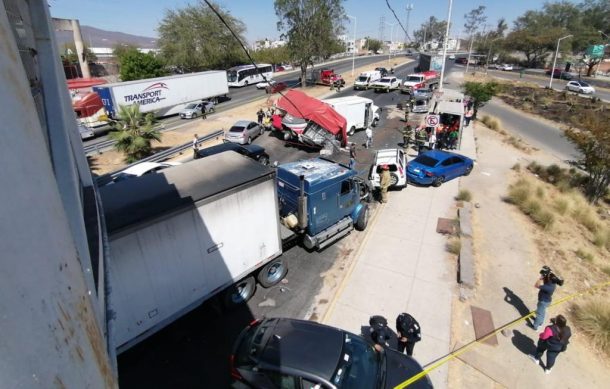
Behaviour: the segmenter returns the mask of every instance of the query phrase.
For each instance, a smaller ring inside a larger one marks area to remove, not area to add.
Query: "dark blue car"
[[[431,185],[438,187],[444,182],[463,175],[469,175],[473,168],[473,160],[467,157],[454,153],[438,150],[432,150],[421,154],[407,164],[407,177],[409,181],[424,185]]]

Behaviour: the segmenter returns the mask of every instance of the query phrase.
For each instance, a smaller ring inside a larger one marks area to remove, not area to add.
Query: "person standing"
[[[464,115],[464,123],[465,127],[468,127],[469,124],[472,119],[474,112],[472,108],[469,108]]]
[[[429,146],[428,146],[430,150],[436,149],[435,148],[437,141],[437,137],[435,131],[433,131],[430,135],[428,143]]]
[[[380,187],[381,197],[380,202],[382,203],[386,203],[388,202],[388,198],[387,193],[391,182],[391,178],[389,170],[389,165],[385,164],[381,166],[380,181]]]
[[[398,339],[398,351],[404,354],[406,350],[407,356],[412,356],[415,343],[421,341],[421,329],[418,323],[414,317],[407,313],[400,313],[396,320],[396,324]]]
[[[550,374],[559,353],[567,350],[567,346],[571,335],[571,330],[569,326],[567,326],[567,320],[563,315],[559,315],[556,317],[551,319],[551,325],[547,326],[542,333],[540,333],[535,354],[528,356],[539,366],[542,355],[546,352],[546,364],[544,367],[545,374]]]
[[[194,134],[194,137],[192,141],[193,157],[195,159],[199,158],[198,157],[198,145],[199,141],[198,136],[197,134]]]
[[[407,149],[410,143],[413,131],[411,126],[407,124],[403,129],[402,136],[403,134],[403,148],[406,149]]]
[[[374,343],[374,347],[378,352],[382,351],[384,347],[389,347],[389,340],[391,337],[391,332],[387,324],[387,320],[384,316],[376,315],[369,318],[369,326],[370,336]]]
[[[356,144],[351,142],[349,150],[350,155],[349,168],[352,169],[355,167],[356,161]]]
[[[538,330],[539,327],[544,323],[544,319],[547,307],[551,304],[552,300],[552,296],[556,288],[555,282],[552,282],[550,268],[548,272],[544,272],[541,276],[536,282],[534,286],[535,288],[539,289],[538,296],[538,300],[535,319],[533,325],[534,330]]]
[[[371,128],[369,127],[367,127],[365,131],[366,139],[366,146],[367,150],[368,148],[372,147],[372,143],[373,133]]]
[[[261,125],[264,117],[265,115],[262,109],[262,108],[257,111],[257,116],[258,124]]]

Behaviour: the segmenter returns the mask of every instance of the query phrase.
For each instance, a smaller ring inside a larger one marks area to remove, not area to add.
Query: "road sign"
[[[425,120],[427,128],[428,127],[436,127],[439,125],[440,121],[440,116],[438,115],[427,115]]]

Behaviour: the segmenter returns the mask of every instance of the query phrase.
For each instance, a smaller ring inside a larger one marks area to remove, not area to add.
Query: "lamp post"
[[[574,36],[571,34],[566,36],[565,36],[558,39],[556,50],[554,58],[553,65],[551,69],[551,74],[549,84],[549,89],[552,89],[552,84],[554,76],[556,63],[558,54],[559,47],[561,40]],[[561,78],[561,74],[560,72],[560,76]]]
[[[352,60],[352,70],[351,75],[354,76],[355,63],[356,43],[356,33],[357,21],[356,17],[350,15],[346,15],[349,17],[347,18],[353,18],[354,20],[354,42]]]
[[[449,34],[451,16],[452,6],[453,0],[449,0],[449,4],[447,20],[447,25],[443,42],[443,52],[441,72],[439,84],[439,91],[442,92],[443,90],[443,82],[445,71],[446,58],[447,46],[447,42]]]
[[[393,41],[393,29],[396,24],[394,23],[383,22],[386,24],[390,26],[391,28],[391,34],[390,43],[388,49],[388,66],[390,63],[391,53],[391,49]]]
[[[493,42],[498,41],[496,40],[502,39],[502,37],[498,37],[493,39],[490,41],[490,44],[486,60],[486,67],[485,72],[487,75],[488,71],[489,63],[489,59],[491,54],[491,50],[493,46]]]

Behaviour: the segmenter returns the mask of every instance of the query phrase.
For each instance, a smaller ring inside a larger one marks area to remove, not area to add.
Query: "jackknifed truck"
[[[328,160],[316,159],[288,163],[275,168],[264,166],[242,155],[229,151],[100,188],[110,249],[110,277],[112,288],[114,340],[117,351],[122,352],[213,297],[225,306],[243,303],[254,294],[257,283],[263,287],[270,287],[280,282],[289,270],[281,255],[284,249],[299,241],[310,250],[321,249],[356,229],[365,230],[369,219],[368,188],[352,169]]]

